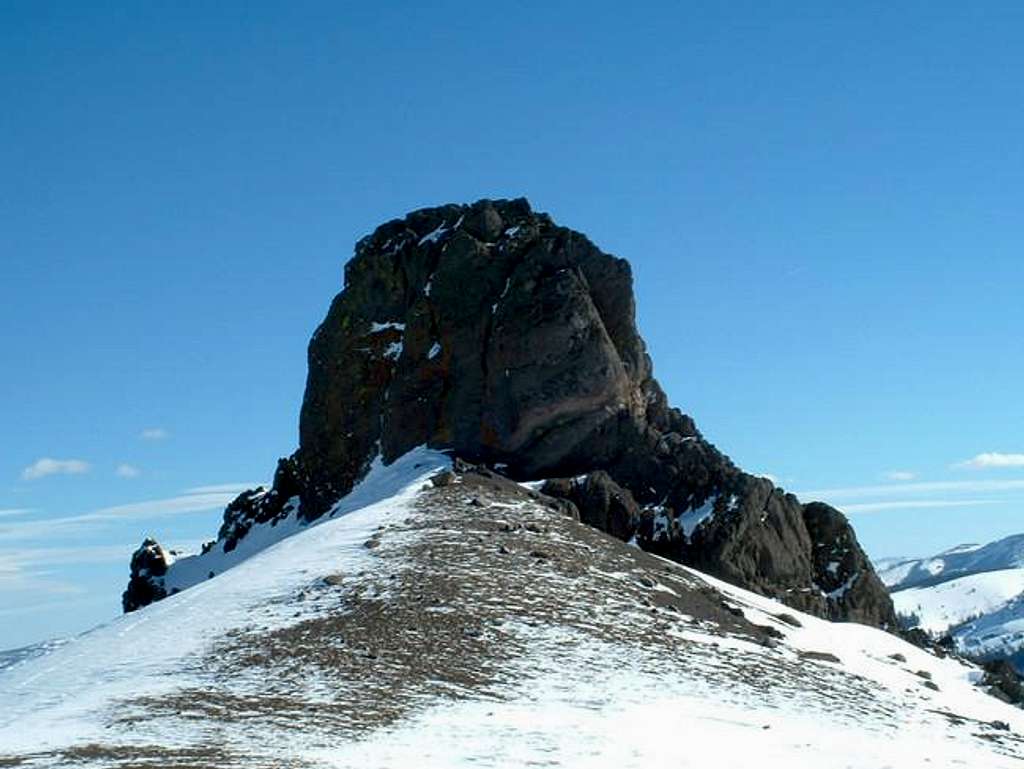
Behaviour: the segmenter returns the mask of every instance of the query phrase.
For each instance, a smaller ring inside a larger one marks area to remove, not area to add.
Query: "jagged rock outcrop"
[[[644,528],[644,518],[639,505],[629,491],[620,487],[605,471],[595,471],[579,478],[569,479],[551,479],[545,482],[540,493],[572,502],[578,512],[580,521],[627,541]],[[652,516],[647,515],[648,530]]]
[[[133,554],[130,563],[130,577],[128,586],[122,596],[122,605],[124,612],[129,612],[164,598],[167,594],[162,579],[174,559],[173,555],[152,538],[147,538]]]
[[[580,233],[559,226],[521,199],[423,209],[383,225],[359,243],[345,270],[345,284],[310,342],[308,379],[301,412],[299,450],[279,464],[271,491],[245,494],[229,507],[220,538],[228,548],[255,523],[274,522],[296,506],[307,521],[320,517],[363,476],[376,456],[388,462],[421,444],[444,449],[471,462],[488,464],[517,479],[588,477],[549,485],[548,491],[574,503],[583,519],[617,536],[818,615],[882,625],[895,621],[890,601],[843,516],[825,505],[804,505],[765,479],[744,473],[702,436],[692,419],[668,405],[636,327],[631,271],[627,261],[605,254]]]

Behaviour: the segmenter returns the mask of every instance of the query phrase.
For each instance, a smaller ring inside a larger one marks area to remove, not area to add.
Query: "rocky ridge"
[[[822,621],[642,550],[572,518],[576,506],[422,448],[385,467],[378,463],[346,500],[363,495],[363,502],[290,536],[203,584],[0,671],[0,767],[153,769],[515,766],[582,767],[762,766],[813,769],[836,764],[862,769],[884,766],[1011,769],[1024,757],[1024,713],[988,695],[975,684],[985,675],[979,668],[933,655],[875,627]],[[983,683],[1000,686],[996,670]],[[258,528],[239,542],[245,549]]]
[[[492,468],[517,481],[548,479],[542,492],[573,504],[582,520],[653,553],[687,564],[815,615],[882,626],[895,623],[891,601],[842,513],[822,503],[803,504],[767,479],[746,473],[703,437],[692,418],[669,406],[637,329],[629,263],[602,252],[582,234],[560,226],[519,198],[424,209],[385,224],[357,243],[354,258],[346,265],[344,285],[308,346],[309,373],[300,418],[300,443],[297,452],[279,462],[272,488],[245,493],[229,506],[213,550],[231,552],[255,525],[271,525],[293,514],[306,521],[320,520],[365,474],[376,457],[388,462],[423,444]],[[126,612],[162,596],[162,580],[141,556],[123,598]]]

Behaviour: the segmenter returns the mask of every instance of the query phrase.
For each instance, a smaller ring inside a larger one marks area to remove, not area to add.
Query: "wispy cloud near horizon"
[[[39,605],[39,596],[79,596],[87,592],[79,583],[56,577],[70,564],[91,565],[124,562],[134,550],[134,546],[125,544],[103,544],[82,546],[5,548],[0,554],[0,593],[8,600],[17,595],[22,603],[27,601],[28,605],[17,607],[19,613],[36,610]],[[201,542],[189,541],[181,545],[194,550],[199,548]],[[4,606],[0,615],[14,611],[12,607]]]
[[[9,508],[7,509],[0,509],[0,518],[19,516],[28,514],[34,511],[32,508]]]
[[[148,441],[158,441],[167,439],[170,434],[166,429],[158,427],[148,428],[141,431],[139,438]]]
[[[245,491],[262,486],[266,487],[266,483],[247,482],[249,483],[230,483],[201,486],[187,489],[182,493],[187,494],[232,493],[236,495]]]
[[[841,505],[837,505],[839,509],[848,514],[872,513],[891,510],[947,508],[966,507],[980,505],[1000,504],[1004,500],[982,499],[953,500],[941,499],[939,500],[891,500]]]
[[[167,516],[203,512],[224,508],[238,494],[225,491],[191,493],[187,491],[179,496],[108,506],[84,513],[53,518],[37,518],[8,522],[0,522],[0,540],[28,540],[43,536],[50,537],[60,534],[77,531],[89,525],[132,520],[142,520]]]
[[[71,564],[93,564],[111,562],[123,558],[131,549],[125,546],[101,545],[80,547],[35,547],[7,549],[0,553],[0,589],[8,598],[12,593],[53,595],[82,593],[85,589],[67,580],[54,578],[55,566]]]
[[[802,490],[795,492],[801,499],[822,499],[827,500],[861,499],[876,496],[900,496],[935,493],[978,493],[1024,491],[1024,479],[1002,479],[997,480],[928,481],[922,482],[898,483]]]

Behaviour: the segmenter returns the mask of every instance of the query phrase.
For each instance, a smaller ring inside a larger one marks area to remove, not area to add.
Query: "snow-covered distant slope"
[[[888,558],[878,563],[878,575],[891,592],[928,584],[933,584],[966,575],[982,572],[1024,567],[1024,534],[1011,536],[985,545],[969,544],[960,545],[930,558],[897,560]]]
[[[393,492],[365,506],[298,532],[210,580],[103,626],[47,654],[0,671],[0,766],[65,767],[496,767],[535,765],[571,767],[865,767],[1012,767],[1024,759],[1024,714],[975,687],[978,669],[928,654],[869,626],[827,623],[643,552],[566,517],[557,503],[493,475],[469,473],[435,489],[423,486],[445,457],[422,454],[378,470],[373,481]]]
[[[980,659],[991,659],[1004,658],[1010,660],[1020,672],[1024,667],[1024,594],[1021,594],[997,609],[954,628],[952,634],[958,645],[964,652]]]
[[[1015,535],[984,545],[959,545],[932,558],[916,559],[887,559],[878,573],[890,590],[896,610],[908,626],[917,626],[936,636],[950,634],[960,652],[983,660],[1009,658],[1020,670],[1024,664],[1024,535]]]
[[[942,634],[951,628],[967,621],[1000,609],[1024,591],[1024,569],[1003,569],[964,576],[927,587],[910,588],[893,592],[892,597],[898,613],[904,617],[913,616],[917,618],[916,626],[935,634]]]

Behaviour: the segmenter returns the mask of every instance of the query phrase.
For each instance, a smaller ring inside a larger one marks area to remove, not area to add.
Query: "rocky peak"
[[[693,420],[668,404],[636,328],[631,269],[625,260],[603,253],[582,234],[560,226],[519,198],[428,208],[387,223],[357,243],[354,257],[345,267],[345,283],[309,344],[307,385],[300,418],[300,445],[295,454],[279,463],[272,490],[240,496],[227,510],[219,545],[228,550],[256,523],[272,523],[294,511],[308,522],[322,516],[365,475],[375,457],[390,462],[420,444],[443,449],[470,462],[487,464],[518,480],[578,478],[548,485],[547,492],[571,500],[584,520],[624,539],[819,615],[883,625],[893,621],[892,604],[842,514],[824,505],[805,506],[766,479],[743,473],[699,433]]]
[[[318,516],[361,472],[378,444],[386,462],[421,444],[443,446],[468,459],[506,465],[511,474],[524,478],[593,468],[595,447],[583,445],[585,435],[619,430],[619,424],[645,425],[649,408],[664,404],[664,397],[650,376],[651,366],[635,327],[629,264],[602,253],[582,235],[554,225],[546,215],[533,213],[524,199],[428,209],[387,224],[357,244],[355,257],[345,269],[346,283],[310,344],[308,380],[300,423],[300,448],[295,458],[309,479],[302,501],[308,515]],[[603,440],[604,448],[615,453],[619,447]],[[681,427],[694,435],[692,424]]]

